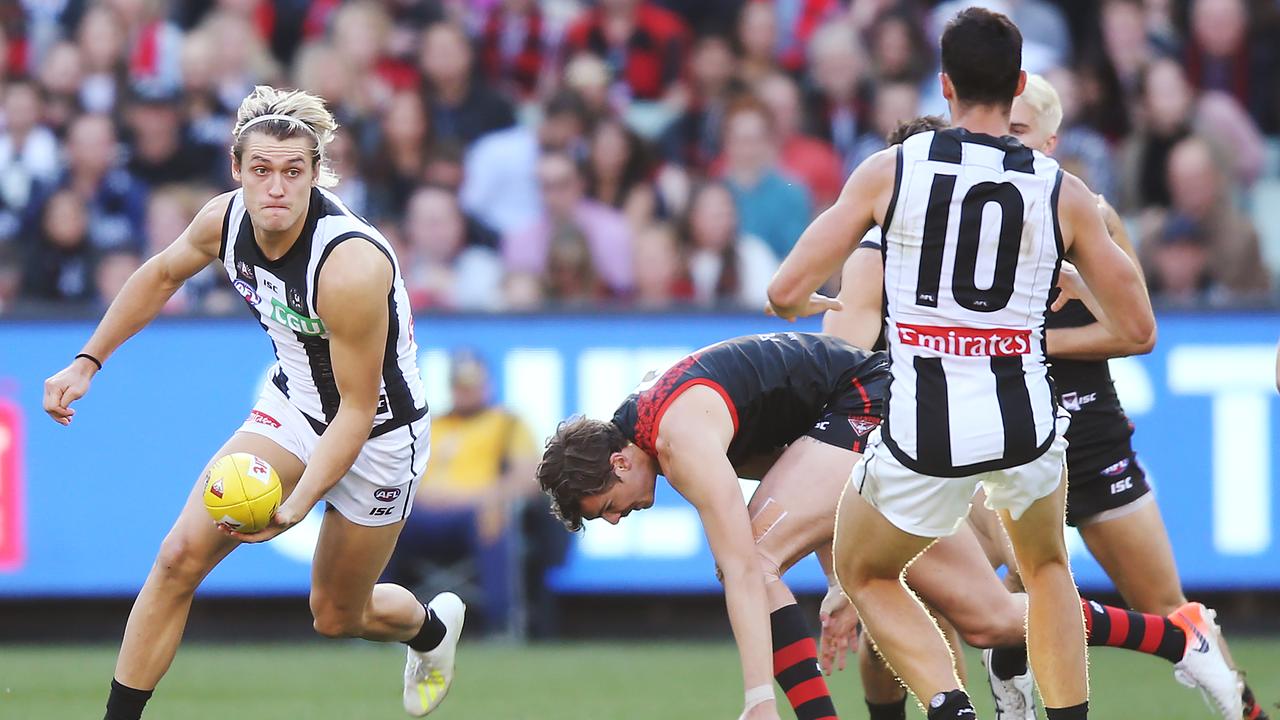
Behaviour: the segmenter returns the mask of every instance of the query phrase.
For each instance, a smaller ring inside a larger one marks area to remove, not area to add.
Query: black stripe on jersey
[[[1005,141],[1004,145],[1005,153],[1003,168],[1007,171],[1035,174],[1034,165],[1034,152],[1017,141],[1006,138],[1001,139]]]
[[[1004,457],[1009,458],[1025,457],[1036,447],[1035,424],[1029,392],[1026,385],[1022,356],[990,358],[990,366],[996,380],[996,395],[1001,414],[1004,440]]]
[[[1064,244],[1059,215],[1059,203],[1061,187],[1064,176],[1064,172],[1060,167],[1057,171],[1053,188],[1050,198],[1050,208],[1057,255],[1051,280],[1050,288],[1057,288],[1061,265],[1065,255]],[[1057,294],[1051,291],[1047,296],[1044,314],[1047,327],[1050,318],[1055,314],[1049,309]],[[1047,332],[1042,330],[1041,337],[1041,354],[1048,361],[1049,355],[1047,349]],[[1051,398],[1057,398],[1057,392],[1051,373],[1048,377]],[[1052,407],[1056,409],[1056,400],[1051,400]],[[1085,313],[1092,318],[1092,314],[1085,308]]]
[[[950,467],[952,463],[952,453],[950,439],[949,403],[946,377],[941,358],[930,358],[915,356],[913,364],[917,378],[916,404],[917,455],[921,464],[942,467]]]
[[[334,375],[328,340],[321,337],[295,333],[297,339],[302,346],[307,356],[312,377],[314,381],[320,401],[325,423],[331,423],[335,417],[340,403],[340,396]]]
[[[957,179],[955,175],[935,174],[928,200],[921,242],[920,259],[917,278],[915,305],[937,308],[939,302],[940,284],[950,208]]]
[[[233,195],[228,201],[227,207],[223,218],[218,256],[220,260],[226,261],[226,255],[231,213],[234,206],[235,197]]]
[[[929,161],[953,164],[961,164],[963,153],[962,144],[954,129],[948,130],[935,130],[931,142],[928,157]]]
[[[896,156],[895,175],[894,186],[881,228],[882,234],[882,239],[881,244],[884,244],[884,238],[890,230],[896,206],[898,200],[903,177],[903,148],[900,143],[897,147]]]

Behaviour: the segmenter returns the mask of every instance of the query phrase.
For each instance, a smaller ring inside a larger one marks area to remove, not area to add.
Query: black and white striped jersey
[[[272,340],[277,361],[271,372],[271,380],[308,419],[319,434],[337,414],[340,399],[331,361],[328,332],[316,310],[316,289],[322,268],[333,249],[348,239],[371,243],[389,257],[394,269],[393,287],[387,298],[389,324],[384,357],[379,404],[371,438],[421,418],[427,411],[424,388],[417,365],[417,352],[408,297],[393,247],[375,228],[349,210],[336,195],[319,188],[312,188],[306,220],[298,240],[280,259],[270,260],[264,256],[254,238],[254,230],[240,190],[234,193],[224,219],[219,257],[234,286]]]
[[[886,333],[891,354],[893,377],[884,434],[887,445],[900,462],[918,472],[934,476],[959,477],[1028,463],[1041,455],[1054,439],[1055,399],[1045,367],[1044,322],[1050,291],[1055,285],[1063,251],[1056,211],[1062,171],[1054,160],[1027,148],[1011,137],[998,138],[956,128],[916,134],[899,146],[894,193],[884,223]]]

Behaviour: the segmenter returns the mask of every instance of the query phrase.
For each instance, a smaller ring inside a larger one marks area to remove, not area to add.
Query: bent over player
[[[729,615],[740,653],[746,690],[744,718],[777,718],[770,676],[774,675],[801,720],[833,717],[835,712],[816,662],[816,649],[793,595],[779,579],[786,569],[810,552],[829,548],[837,497],[869,434],[879,424],[888,372],[884,354],[869,354],[829,336],[800,333],[743,336],[698,350],[647,381],[623,402],[610,421],[574,417],[562,423],[548,443],[536,476],[568,529],[578,530],[585,519],[602,518],[611,523],[652,504],[658,473],[697,508],[724,585]],[[762,482],[748,504],[744,503],[738,477],[759,477]]]
[[[120,345],[150,322],[185,281],[217,260],[273,342],[277,361],[250,417],[216,454],[247,452],[266,460],[279,474],[285,499],[265,530],[242,536],[212,523],[202,504],[202,482],[197,482],[161,549],[129,616],[107,704],[106,720],[135,720],[170,665],[181,639],[194,593],[203,578],[241,542],[265,542],[300,522],[321,499],[328,503],[314,556],[310,602],[316,631],[325,636],[404,642],[409,646],[402,701],[407,712],[420,717],[437,707],[449,688],[465,608],[455,594],[442,592],[425,607],[405,587],[375,583],[393,549],[427,458],[430,419],[418,369],[409,304],[398,263],[389,242],[323,187],[337,181],[326,165],[325,148],[337,125],[319,97],[259,85],[241,104],[233,133],[232,174],[242,187],[211,200],[173,244],[146,262],[128,281],[79,355],[45,384],[44,408],[57,423],[70,424],[76,411],[69,406],[87,392],[92,378]]]
[[[1073,259],[1125,339],[1141,340],[1151,333],[1155,320],[1135,269],[1110,241],[1084,184],[1007,136],[1011,101],[1022,89],[1021,34],[1005,16],[970,7],[951,20],[941,38],[942,88],[957,128],[920,134],[869,159],[854,171],[838,201],[807,228],[770,286],[771,311],[786,319],[813,312],[812,292],[840,266],[873,223],[884,229],[885,291],[893,378],[885,427],[873,437],[842,501],[834,546],[836,571],[886,660],[928,710],[930,720],[969,718],[975,713],[949,662],[939,630],[901,579],[902,570],[937,538],[950,534],[962,523],[978,485],[986,487],[988,505],[1000,511],[1029,592],[1028,647],[1050,720],[1081,720],[1088,716],[1085,633],[1061,527],[1065,496],[1063,469],[1065,417],[1058,414],[1043,357],[1043,317],[1064,253]]]

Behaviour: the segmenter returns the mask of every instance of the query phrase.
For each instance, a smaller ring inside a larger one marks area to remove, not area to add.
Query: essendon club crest
[[[849,417],[848,421],[853,430],[858,437],[865,437],[880,424],[880,419],[872,416],[857,416],[855,417]]]
[[[396,500],[401,494],[402,490],[399,488],[377,488],[373,494],[375,499],[381,502],[390,502]]]

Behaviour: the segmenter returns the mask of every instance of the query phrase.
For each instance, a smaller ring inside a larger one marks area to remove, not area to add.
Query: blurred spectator
[[[188,34],[184,41],[180,58],[182,81],[182,113],[192,138],[201,143],[217,146],[227,142],[234,124],[234,113],[237,107],[224,104],[217,87],[218,79],[213,66],[215,54],[211,32],[194,32]],[[219,183],[223,187],[230,187],[229,163],[223,163],[224,167]],[[296,85],[310,88],[314,85],[304,85],[295,81]]]
[[[870,128],[858,138],[852,158],[855,167],[875,153],[887,147],[886,138],[903,122],[921,115],[919,86],[913,83],[889,81],[877,85],[874,94],[874,101]]]
[[[343,3],[333,15],[331,29],[332,43],[351,75],[359,80],[359,86],[353,89],[360,95],[359,109],[370,113],[382,104],[393,90],[411,89],[418,78],[413,63],[405,59],[398,59],[387,53],[392,32],[392,22],[384,3],[371,0],[357,0]]]
[[[136,178],[152,186],[178,182],[194,182],[204,184],[217,182],[226,171],[225,150],[215,145],[202,143],[189,133],[183,123],[180,94],[174,89],[165,89],[146,84],[138,84],[125,111],[130,134],[128,169]]]
[[[1058,66],[1070,59],[1072,52],[1071,35],[1061,8],[1048,0],[989,0],[978,4],[1007,15],[1019,29],[1023,37],[1023,66],[1030,72],[1041,72]],[[935,41],[952,17],[966,7],[975,4],[972,0],[949,0],[940,4],[933,10],[931,27]]]
[[[865,52],[848,23],[832,22],[818,30],[809,46],[810,70],[815,91],[808,101],[808,115],[811,125],[810,134],[830,142],[843,161],[846,174],[855,167],[855,148],[858,138],[867,131],[867,91],[863,76],[866,66]]]
[[[1141,96],[1141,77],[1143,69],[1152,58],[1152,46],[1148,39],[1142,0],[1103,0],[1100,17],[1101,48],[1085,55],[1080,68],[1081,115],[1085,123],[1095,128],[1110,140],[1119,140],[1129,133]]]
[[[1262,34],[1248,36],[1249,12],[1244,0],[1194,0],[1191,4],[1190,37],[1186,47],[1186,65],[1190,81],[1201,90],[1217,90],[1227,93],[1249,112],[1264,132],[1273,133],[1280,131],[1279,103],[1280,91],[1277,87],[1276,74],[1280,69],[1274,35],[1268,37]]]
[[[466,144],[487,133],[509,127],[515,123],[514,111],[509,101],[478,80],[473,71],[472,46],[463,29],[450,23],[436,23],[424,32],[420,57],[420,67],[423,73],[425,94],[429,102],[432,128],[438,138],[458,140]]]
[[[663,155],[668,161],[687,166],[694,170],[705,170],[721,151],[721,137],[725,115],[734,95],[742,89],[735,72],[736,57],[728,40],[723,37],[713,35],[698,39],[694,47],[690,67],[690,96],[688,105],[663,134],[661,141]]]
[[[1174,215],[1161,229],[1148,253],[1149,266],[1147,276],[1153,301],[1161,305],[1189,307],[1212,302],[1219,293],[1214,286],[1209,267],[1209,247],[1205,228],[1186,218]]]
[[[777,257],[762,240],[740,230],[733,195],[724,184],[708,183],[696,189],[691,197],[683,234],[688,245],[687,262],[695,301],[703,305],[729,304],[747,307],[763,307],[766,301],[766,289],[779,264]]]
[[[620,87],[630,98],[648,101],[659,100],[675,89],[685,66],[690,40],[687,28],[678,16],[645,0],[599,0],[598,5],[589,9],[568,29],[565,40],[566,55],[570,57],[581,51],[591,52],[607,62]]]
[[[274,60],[264,39],[250,20],[240,15],[222,10],[216,10],[205,17],[195,32],[206,36],[212,51],[210,67],[214,69],[213,85],[222,108],[236,108],[258,83],[277,83],[281,76],[280,69]]]
[[[432,145],[427,151],[423,173],[423,181],[427,184],[446,188],[456,194],[460,192],[465,176],[464,154],[463,149],[458,143],[444,142]]]
[[[530,227],[504,236],[502,240],[504,261],[508,271],[539,273],[547,272],[552,289],[572,278],[558,276],[549,270],[580,266],[594,268],[594,273],[615,296],[625,295],[633,285],[631,235],[625,218],[613,208],[585,197],[584,181],[575,162],[564,152],[547,152],[537,163],[537,180],[541,191],[543,211],[540,218]]]
[[[0,136],[0,246],[18,236],[22,213],[33,195],[38,183],[50,183],[56,175],[58,168],[58,149],[57,140],[49,129],[41,124],[42,110],[39,91],[30,81],[13,81],[7,85],[3,99],[4,129]]]
[[[1179,219],[1195,224],[1205,239],[1205,250],[1212,262],[1208,270],[1209,277],[1225,301],[1259,301],[1269,292],[1270,274],[1261,256],[1257,233],[1249,220],[1231,205],[1227,181],[1213,155],[1210,145],[1202,139],[1193,137],[1179,142],[1170,152],[1168,166],[1168,184],[1172,198],[1172,210],[1152,235],[1157,238],[1175,237],[1185,241],[1186,233],[1176,230]],[[1142,247],[1145,265],[1157,271],[1154,252],[1162,247],[1159,241],[1148,241]],[[1190,256],[1184,247],[1178,257]]]
[[[726,118],[724,180],[733,195],[742,232],[763,239],[776,256],[785,257],[811,218],[811,200],[803,185],[782,174],[778,167],[778,147],[777,130],[767,108],[757,101],[747,99],[733,106]]]
[[[115,127],[110,118],[104,115],[89,114],[78,117],[69,128],[66,144],[66,168],[55,184],[58,189],[70,189],[87,204],[89,216],[88,231],[90,244],[95,250],[104,251],[124,248],[138,253],[142,248],[146,193],[146,187],[118,163],[118,144]],[[32,208],[44,208],[42,199],[32,203]]]
[[[361,217],[370,216],[370,190],[369,185],[357,160],[358,156],[351,134],[340,126],[326,149],[326,156],[332,170],[338,179],[338,183],[330,188],[352,212]]]
[[[24,270],[21,253],[15,244],[0,245],[0,315],[10,312],[18,303],[22,290]]]
[[[777,44],[777,56],[782,67],[790,74],[803,71],[806,59],[805,49],[815,31],[828,20],[833,18],[840,12],[842,3],[837,0],[767,0],[774,5],[775,22],[778,29]],[[748,0],[753,3],[762,0]]]
[[[114,300],[130,277],[141,267],[142,259],[134,253],[122,250],[107,253],[97,258],[94,267],[94,283],[97,293],[96,300],[103,310]]]
[[[648,310],[669,309],[678,303],[688,301],[693,295],[676,230],[668,224],[659,222],[648,226],[637,234],[633,249],[633,262],[635,269],[635,291],[633,302],[637,308]]]
[[[170,185],[154,189],[150,194],[147,202],[145,219],[146,237],[145,257],[152,257],[171,245],[185,230],[200,210],[215,194],[212,190],[189,185]],[[241,297],[228,287],[224,271],[216,264],[211,264],[185,283],[163,307],[162,314],[173,315],[199,311],[223,314],[230,308],[240,309]]]
[[[882,82],[889,81],[904,82],[918,85],[928,80],[935,63],[935,52],[925,35],[921,20],[903,6],[878,16],[867,34],[871,44],[871,61],[876,77]]]
[[[44,60],[36,70],[36,75],[43,100],[42,120],[57,136],[62,136],[74,115],[80,111],[79,93],[82,81],[82,67],[81,54],[75,43],[60,41],[52,46],[46,54]]]
[[[556,50],[551,31],[536,0],[503,0],[490,9],[479,34],[479,47],[480,67],[487,84],[521,101],[534,101],[539,88],[553,79],[546,76],[555,71],[554,58]]]
[[[1123,161],[1126,174],[1126,202],[1143,206],[1168,204],[1165,160],[1173,144],[1192,132],[1211,141],[1226,163],[1225,167],[1231,180],[1246,185],[1253,182],[1262,170],[1265,159],[1265,142],[1247,115],[1236,102],[1224,93],[1213,90],[1196,97],[1178,62],[1163,57],[1151,63],[1144,71],[1142,121],[1130,139]]]
[[[405,211],[402,231],[407,253],[400,261],[412,307],[476,310],[494,310],[500,303],[500,286],[503,272],[502,261],[493,249],[467,243],[467,224],[456,197],[444,188],[423,187],[412,194]]]
[[[523,125],[492,133],[479,139],[469,150],[466,157],[463,184],[459,195],[465,209],[496,232],[506,234],[521,230],[537,220],[540,212],[540,197],[535,173],[539,154],[544,150],[577,154],[588,123],[586,108],[581,99],[573,93],[560,92],[550,98],[544,107],[542,119],[535,128]]]
[[[417,92],[402,91],[393,95],[381,116],[376,149],[368,161],[372,196],[372,216],[377,217],[398,217],[403,214],[407,200],[423,177],[430,138],[430,122],[422,98]]]
[[[477,567],[483,597],[467,597],[479,608],[486,632],[506,632],[516,598],[512,584],[519,561],[520,536],[519,514],[526,504],[537,502],[538,490],[532,479],[539,453],[528,428],[515,414],[493,402],[488,370],[481,359],[473,353],[461,352],[454,355],[449,373],[453,404],[448,413],[434,417],[432,423],[432,451],[423,479],[414,498],[415,506],[404,527],[387,572],[388,579],[413,586],[429,578],[416,577],[419,557],[446,564],[473,557]]]
[[[178,88],[180,81],[179,60],[184,33],[166,17],[168,3],[161,0],[102,0],[103,4],[111,8],[117,13],[128,50],[127,61],[127,79],[130,85],[146,85],[154,92],[172,92]]]
[[[779,37],[778,22],[774,5],[766,0],[749,0],[743,4],[739,17],[736,37],[739,56],[737,71],[738,78],[744,85],[753,86],[779,71],[777,45]]]
[[[634,232],[644,227],[653,220],[658,210],[657,196],[650,182],[650,165],[645,145],[639,137],[618,120],[608,119],[597,124],[590,138],[588,159],[585,170],[587,194],[591,199],[622,212]]]
[[[23,280],[23,294],[34,300],[84,302],[93,301],[96,293],[93,275],[94,250],[89,237],[89,214],[83,199],[70,190],[64,189],[55,193],[43,207],[33,241],[29,249]]]
[[[1053,155],[1065,169],[1081,178],[1089,188],[1107,198],[1110,202],[1119,203],[1117,175],[1110,149],[1104,137],[1097,131],[1080,121],[1079,89],[1076,75],[1071,70],[1059,69],[1050,71],[1045,76],[1058,94],[1063,114],[1057,135],[1058,139]]]
[[[77,40],[81,54],[83,75],[79,91],[79,103],[85,111],[93,113],[107,113],[113,110],[119,96],[123,95],[122,89],[126,73],[125,68],[126,38],[124,28],[118,14],[107,4],[95,4],[90,6],[80,21],[77,33]]]
[[[608,294],[607,288],[601,278],[587,237],[580,227],[566,224],[553,227],[547,251],[542,294],[544,301],[562,308],[595,308]]]
[[[369,157],[378,152],[378,144],[381,138],[380,124],[387,120],[374,110],[386,110],[387,98],[377,98],[363,87],[364,78],[356,74],[335,47],[327,41],[310,41],[299,49],[293,67],[293,83],[323,97],[340,125],[350,134],[362,157]],[[418,104],[424,102],[418,93],[411,92]]]
[[[812,194],[817,209],[825,209],[835,200],[844,182],[841,159],[828,143],[805,135],[801,132],[802,116],[801,97],[799,89],[790,77],[778,73],[762,79],[755,92],[773,115],[780,149],[779,163],[785,172],[801,180]]]
[[[592,117],[601,117],[624,113],[627,108],[625,103],[618,102],[618,98],[612,95],[613,80],[609,66],[603,59],[591,53],[581,52],[571,58],[565,65],[563,72],[563,88],[581,97]]]

